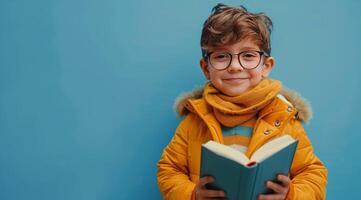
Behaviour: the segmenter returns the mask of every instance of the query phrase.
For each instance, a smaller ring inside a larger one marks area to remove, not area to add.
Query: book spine
[[[258,164],[255,164],[255,165],[248,167],[241,166],[240,169],[240,174],[239,187],[237,196],[237,200],[251,200],[253,199],[254,187],[256,180],[258,168]]]
[[[255,168],[255,170],[253,174],[253,179],[250,185],[250,195],[248,199],[251,200],[257,200],[257,196],[258,194],[256,192],[256,187],[258,175],[260,169],[260,165],[258,163]]]

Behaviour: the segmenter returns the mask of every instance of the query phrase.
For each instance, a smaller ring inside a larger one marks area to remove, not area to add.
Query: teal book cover
[[[265,186],[267,180],[276,181],[277,174],[283,174],[287,175],[289,172],[297,146],[298,142],[299,141],[295,140],[293,142],[263,160],[259,162],[252,162],[247,166],[225,157],[215,153],[202,145],[201,162],[201,166],[200,173],[201,177],[208,176],[212,176],[215,178],[215,182],[206,185],[207,189],[224,190],[228,199],[233,200],[256,200],[259,194],[270,194],[273,192]]]

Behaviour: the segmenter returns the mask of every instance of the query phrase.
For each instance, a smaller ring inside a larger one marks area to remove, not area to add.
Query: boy
[[[270,34],[272,26],[271,19],[262,13],[254,14],[249,12],[243,7],[230,7],[223,4],[217,4],[213,9],[211,14],[205,22],[202,30],[201,43],[203,57],[200,61],[201,68],[208,82],[201,90],[194,91],[180,98],[177,103],[177,110],[180,115],[187,115],[178,127],[173,138],[164,151],[158,165],[158,181],[159,187],[165,199],[219,199],[226,198],[224,191],[207,190],[204,185],[214,181],[213,177],[199,177],[200,167],[201,145],[210,140],[225,144],[244,152],[249,156],[264,143],[283,134],[289,134],[299,141],[289,176],[277,175],[278,182],[267,181],[266,186],[274,191],[274,194],[260,194],[257,199],[298,199],[302,200],[321,199],[325,198],[327,179],[327,170],[313,152],[313,148],[300,122],[310,119],[311,112],[307,104],[297,94],[283,89],[280,81],[268,79],[275,61],[270,55]]]

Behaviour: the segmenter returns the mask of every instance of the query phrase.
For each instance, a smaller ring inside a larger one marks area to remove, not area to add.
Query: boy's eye
[[[215,53],[212,57],[214,58],[212,59],[220,60],[224,60],[229,58],[229,55],[225,53]]]
[[[242,56],[245,57],[253,58],[251,57],[257,57],[257,55],[253,53],[246,53]]]
[[[247,52],[243,54],[242,55],[243,60],[244,59],[249,59],[247,60],[254,59],[255,59],[259,57],[259,54],[258,54],[254,52]]]

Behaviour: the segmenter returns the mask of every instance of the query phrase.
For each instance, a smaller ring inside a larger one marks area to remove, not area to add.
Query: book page
[[[255,161],[258,163],[264,160],[272,155],[276,153],[287,146],[297,141],[290,136],[288,135],[283,135],[283,136],[276,138],[266,143],[257,150],[255,151],[250,160]]]
[[[219,143],[212,141],[210,141],[205,144],[203,144],[203,146],[216,154],[223,157],[227,158],[245,166],[251,161],[244,155],[244,154],[237,150],[231,147]]]

